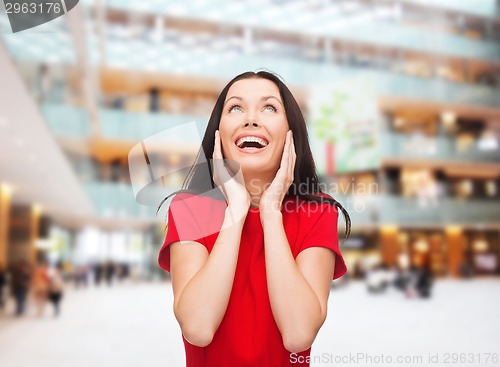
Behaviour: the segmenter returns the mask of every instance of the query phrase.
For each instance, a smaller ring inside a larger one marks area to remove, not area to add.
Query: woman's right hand
[[[223,194],[228,205],[228,208],[236,221],[245,217],[246,217],[251,203],[251,199],[250,195],[246,189],[243,174],[240,166],[235,164],[236,165],[226,167],[222,152],[220,136],[218,130],[215,131],[215,137],[213,159],[213,173],[214,171],[213,179]],[[234,173],[231,176],[230,172]],[[238,170],[236,173],[233,171]]]

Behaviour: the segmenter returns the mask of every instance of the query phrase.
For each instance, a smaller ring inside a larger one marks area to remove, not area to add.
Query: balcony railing
[[[202,118],[183,115],[178,115],[167,113],[146,113],[130,112],[121,110],[105,109],[99,109],[99,116],[101,133],[104,138],[123,140],[142,140],[180,125],[194,121],[198,127],[198,131],[203,132],[206,125],[206,120]],[[90,116],[84,108],[55,104],[42,104],[41,109],[50,128],[58,136],[87,138],[91,136],[91,125]],[[192,141],[193,148],[198,148],[198,141]],[[186,139],[182,136],[178,136],[179,141],[186,142]],[[183,132],[179,129],[175,129],[176,133]],[[188,137],[192,137],[192,134],[187,134]]]
[[[405,135],[394,133],[386,132],[380,134],[380,144],[382,151],[382,157],[393,157],[423,159],[435,160],[435,159],[455,161],[500,163],[500,142],[497,142],[498,148],[489,150],[483,150],[479,148],[479,143],[477,142],[466,151],[460,151],[453,140],[444,136],[428,137],[421,135]]]
[[[89,137],[91,134],[91,123],[90,116],[86,109],[62,104],[42,104],[40,108],[45,118],[45,120],[50,128],[56,136],[75,137]]]
[[[205,48],[187,48],[179,45],[159,46],[152,47],[147,42],[130,42],[114,40],[107,43],[107,62],[110,67],[128,68],[136,70],[166,72],[227,80],[244,71],[258,69],[264,65],[268,69],[277,71],[291,85],[310,87],[331,83],[335,85],[358,79],[363,81],[367,90],[376,95],[395,96],[444,103],[466,104],[496,107],[500,98],[500,88],[473,84],[458,83],[439,79],[402,75],[397,70],[381,71],[369,66],[342,66],[334,64],[263,55],[246,54],[235,51],[220,51],[216,53]],[[150,60],[162,60],[153,64]],[[135,56],[129,57],[132,52]]]
[[[111,0],[106,3],[108,7],[131,12],[142,12],[180,17],[191,20],[220,22],[243,27],[254,27],[283,32],[295,32],[299,29],[305,35],[339,38],[390,47],[398,47],[429,52],[441,53],[463,57],[472,57],[495,61],[500,58],[500,47],[494,42],[470,40],[464,37],[423,29],[416,29],[397,22],[401,17],[394,14],[386,7],[382,7],[375,11],[374,7],[359,3],[355,4],[356,10],[345,12],[341,6],[331,3],[327,6],[315,8],[306,5],[300,6],[299,2],[277,2],[270,1],[261,5],[266,8],[266,13],[281,14],[270,22],[267,16],[252,16],[255,12],[255,5],[251,3],[241,3],[237,5],[228,0],[193,5],[188,3],[169,2],[148,4],[127,0]],[[466,3],[466,1],[447,1],[441,0],[437,6],[451,7],[455,10],[469,12],[492,17],[497,16],[497,7],[493,0],[479,0],[477,5],[453,6],[457,3]],[[89,0],[83,3],[92,4]],[[186,38],[193,39],[192,35]]]
[[[500,199],[474,199],[466,200],[451,198],[440,198],[433,202],[420,200],[416,198],[404,198],[399,196],[383,195],[375,195],[362,197],[346,196],[332,194],[349,212],[352,222],[352,228],[367,226],[376,227],[382,225],[417,226],[478,225],[498,225],[500,221]],[[107,218],[125,219],[131,218],[155,221],[165,221],[165,208],[156,216],[156,206],[142,206],[135,199],[132,186],[126,183],[96,182],[89,182],[84,185],[100,216]],[[166,196],[174,191],[174,188],[166,188],[164,192]],[[159,198],[157,205],[164,196],[156,194]],[[341,214],[338,221],[344,221]]]
[[[424,0],[401,0],[410,3],[420,3],[426,6],[431,6],[440,7],[473,15],[480,16],[488,18],[497,18],[499,14],[498,2],[494,0],[463,1],[449,0],[436,0],[432,1]]]
[[[94,205],[97,212],[100,217],[110,219],[140,219],[146,221],[157,221],[162,222],[165,218],[156,215],[156,207],[140,205],[135,199],[131,184],[122,183],[100,182],[89,182],[84,184],[85,189]]]
[[[357,227],[371,226],[376,227],[382,225],[417,226],[473,225],[497,225],[500,221],[500,199],[472,199],[466,200],[451,198],[440,198],[434,201],[425,201],[421,199],[386,195],[377,195],[362,197],[333,196],[349,211],[353,229]]]
[[[444,136],[432,137],[427,137],[420,135],[405,135],[383,131],[380,135],[381,156],[436,160],[446,160],[455,161],[500,163],[500,149],[481,150],[477,143],[466,151],[460,151],[453,140]],[[129,112],[121,110],[100,109],[100,121],[102,129],[102,136],[110,139],[138,141],[188,122],[195,121],[201,136],[206,123],[203,118],[165,113],[145,113]],[[85,109],[81,108],[55,104],[44,104],[41,108],[48,124],[56,136],[89,138],[91,134],[90,118]],[[186,137],[178,136],[178,141],[184,143],[192,139],[193,134],[187,134]],[[195,151],[199,146],[199,141],[192,140],[191,145]]]

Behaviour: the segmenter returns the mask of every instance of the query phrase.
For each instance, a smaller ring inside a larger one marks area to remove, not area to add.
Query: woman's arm
[[[223,158],[221,140],[217,129],[215,135],[213,161],[214,173],[213,179],[223,194],[228,204],[221,229],[210,255],[203,245],[197,243],[196,247],[176,244],[171,244],[171,271],[174,294],[174,313],[179,323],[184,336],[190,343],[199,346],[206,346],[210,343],[223,318],[226,310],[233,284],[243,226],[250,206],[250,196],[244,185],[244,179],[241,169],[233,176],[229,175]]]
[[[268,289],[272,311],[278,327],[282,335],[285,348],[289,351],[297,353],[307,349],[311,346],[320,328],[326,319],[328,298],[335,261],[335,253],[327,248],[312,247],[303,251],[294,259],[284,230],[281,211],[267,213],[262,219],[264,234],[266,271]]]
[[[203,347],[210,343],[221,322],[226,310],[233,283],[242,231],[245,217],[237,222],[233,222],[234,215],[229,214],[229,208],[225,212],[224,223],[210,255],[204,246],[196,242],[183,241],[171,244],[171,272],[174,297],[174,313],[184,336],[191,344]]]
[[[266,273],[271,306],[274,317],[282,336],[285,348],[291,352],[300,352],[310,347],[326,317],[327,305],[335,258],[333,251],[324,248],[312,247],[302,251],[294,261],[283,225],[282,215],[280,210],[284,197],[294,178],[296,155],[292,132],[288,131],[279,169],[272,183],[262,195],[259,206],[264,233]]]

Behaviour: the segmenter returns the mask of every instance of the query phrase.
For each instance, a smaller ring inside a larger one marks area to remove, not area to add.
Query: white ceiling
[[[10,185],[13,190],[11,202],[21,204],[40,204],[43,213],[47,213],[57,221],[66,222],[95,216],[94,208],[77,178],[65,156],[45,122],[38,108],[8,54],[2,42],[0,44],[0,182]]]

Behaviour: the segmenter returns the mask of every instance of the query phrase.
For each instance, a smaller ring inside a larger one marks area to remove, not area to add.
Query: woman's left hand
[[[281,206],[284,198],[289,188],[294,180],[294,171],[296,159],[295,147],[293,140],[293,135],[291,129],[287,133],[285,144],[279,170],[278,170],[274,179],[270,186],[265,190],[260,199],[259,206],[261,216],[273,212],[280,212]]]

